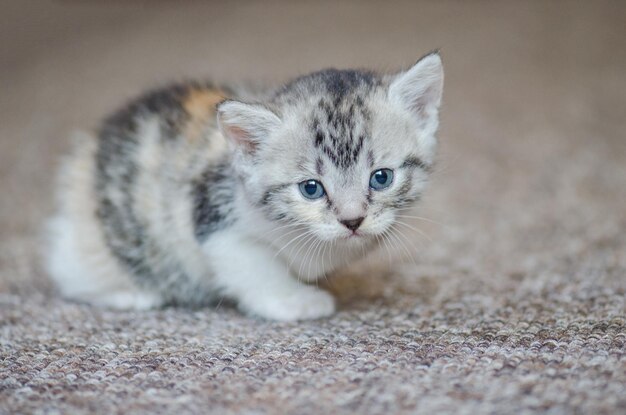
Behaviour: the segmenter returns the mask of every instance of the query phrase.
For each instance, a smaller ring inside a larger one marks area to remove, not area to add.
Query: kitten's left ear
[[[390,99],[399,103],[414,114],[424,134],[435,134],[438,124],[438,110],[441,103],[444,76],[441,58],[438,52],[433,52],[421,58],[411,69],[397,75],[390,85],[388,93]]]
[[[272,131],[280,126],[281,122],[280,118],[273,112],[261,105],[244,103],[239,101],[229,100],[220,103],[217,107],[217,116],[219,128],[226,138],[245,154],[250,154],[254,153],[260,143],[263,142]]]

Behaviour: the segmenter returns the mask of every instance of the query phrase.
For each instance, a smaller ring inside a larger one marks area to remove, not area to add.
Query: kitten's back
[[[211,288],[199,277],[209,274],[194,236],[192,185],[206,170],[223,161],[227,148],[215,125],[215,106],[227,96],[226,90],[207,83],[182,83],[150,92],[134,100],[104,121],[96,137],[84,133],[76,139],[74,153],[65,160],[59,182],[59,212],[49,225],[50,247],[47,256],[48,269],[65,296],[117,308],[150,308],[164,303],[175,303],[182,298],[206,302]]]

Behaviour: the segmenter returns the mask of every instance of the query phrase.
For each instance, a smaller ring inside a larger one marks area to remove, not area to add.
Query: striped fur
[[[291,320],[321,317],[334,311],[332,296],[296,280],[313,281],[376,246],[377,236],[393,227],[396,209],[408,207],[420,196],[431,168],[441,84],[439,55],[428,55],[408,71],[393,76],[361,71],[326,70],[301,77],[273,91],[242,102],[235,90],[204,83],[181,83],[145,94],[105,120],[95,138],[83,137],[63,168],[59,191],[60,211],[52,223],[48,267],[65,296],[115,308],[149,308],[167,305],[203,306],[224,298],[233,299],[244,311],[270,319]],[[373,170],[384,167],[395,169],[394,184],[385,192],[374,191],[366,185]],[[300,195],[298,182],[310,179],[321,180],[327,192],[323,200],[311,201]],[[347,230],[340,222],[355,215],[364,218],[358,231]],[[423,82],[430,82],[440,91],[429,97]],[[402,88],[422,88],[418,98]],[[412,70],[419,79],[406,79]],[[421,64],[427,76],[416,70]]]

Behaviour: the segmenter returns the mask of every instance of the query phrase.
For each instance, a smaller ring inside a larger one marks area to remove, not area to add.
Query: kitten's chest
[[[295,277],[305,281],[314,281],[333,271],[348,265],[361,258],[374,247],[374,243],[347,243],[343,241],[322,241],[306,232],[297,232],[290,234],[285,233],[279,237],[275,238],[270,242],[276,251],[276,256],[285,262]]]

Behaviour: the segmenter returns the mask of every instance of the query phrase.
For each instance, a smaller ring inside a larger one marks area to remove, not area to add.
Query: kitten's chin
[[[376,235],[368,233],[362,232],[357,231],[357,232],[336,238],[347,246],[361,247],[360,246],[368,245],[371,241],[375,239]]]
[[[371,239],[374,236],[360,232],[356,231],[358,232],[352,233],[343,232],[330,235],[326,234],[322,235],[318,234],[317,238],[325,242],[331,242],[343,244],[353,245],[357,245],[362,244]]]

